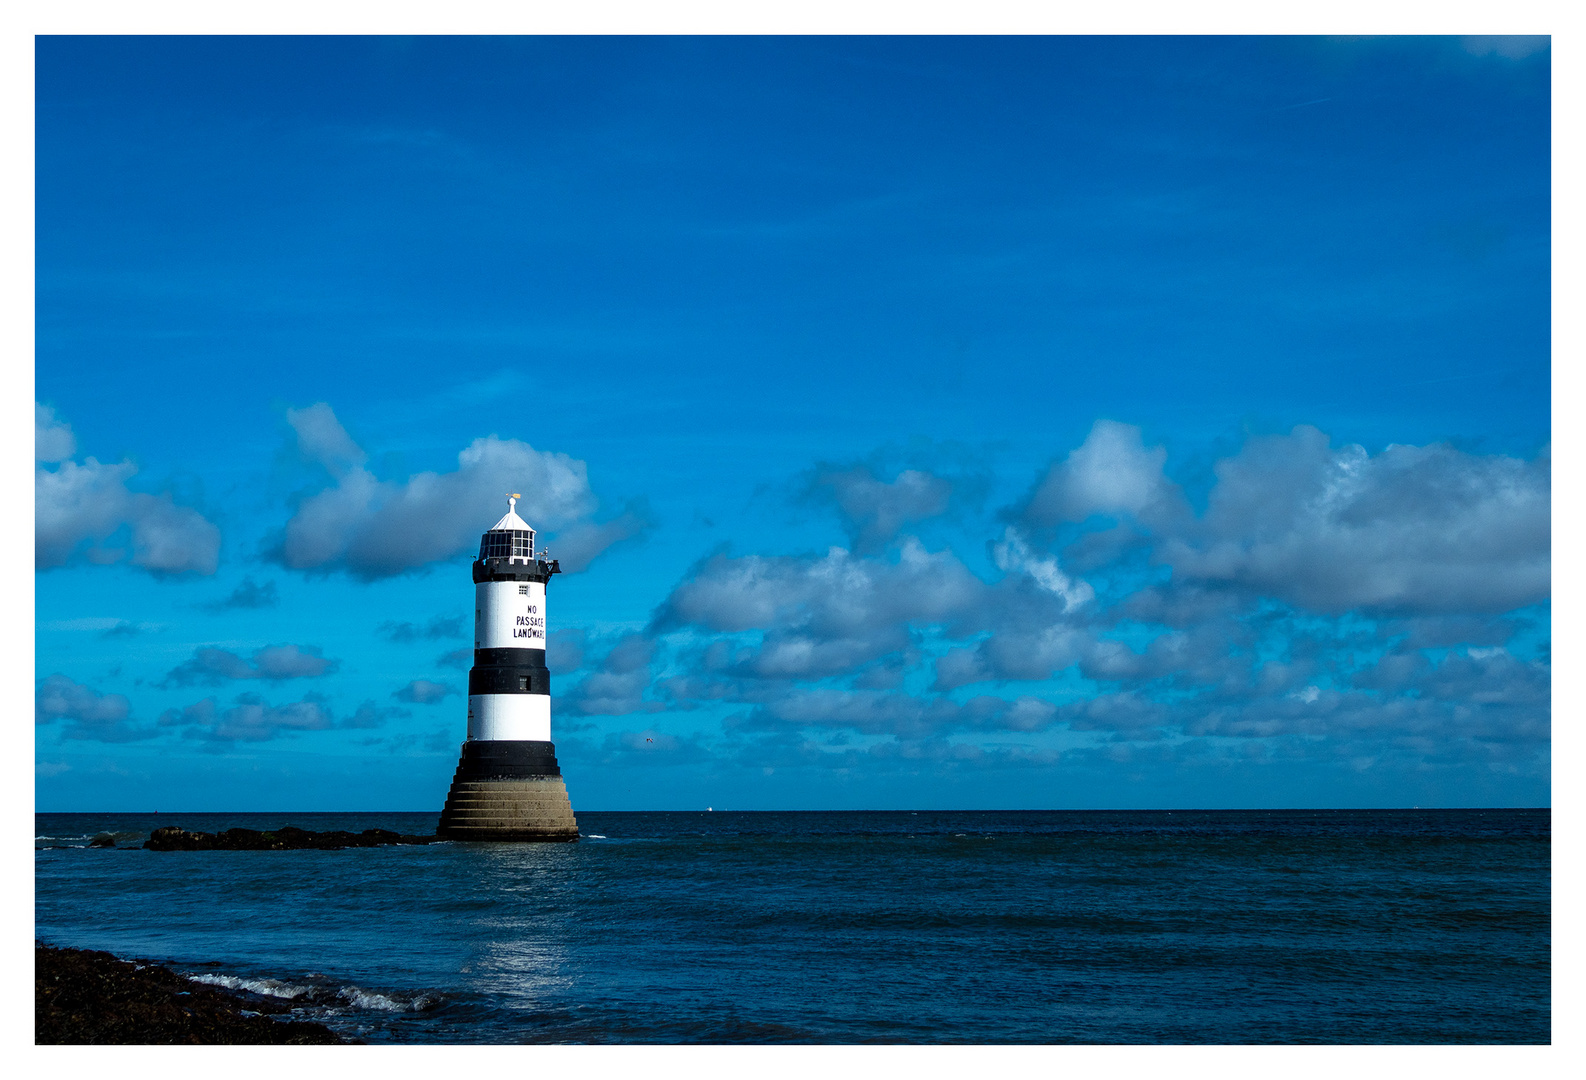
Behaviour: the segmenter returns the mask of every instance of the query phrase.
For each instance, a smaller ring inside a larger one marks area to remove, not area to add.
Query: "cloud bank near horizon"
[[[1548,618],[1551,554],[1550,453],[1527,459],[1469,453],[1447,445],[1333,446],[1325,433],[1303,424],[1285,435],[1254,436],[1214,466],[1214,482],[1198,508],[1167,472],[1167,452],[1131,425],[1099,420],[1083,444],[1041,472],[1024,497],[998,512],[1001,532],[982,539],[999,575],[980,576],[947,545],[934,550],[901,526],[941,512],[950,483],[915,469],[889,481],[870,472],[825,470],[823,483],[848,484],[859,496],[831,500],[854,546],[805,555],[710,554],[673,588],[643,632],[622,636],[564,696],[565,706],[584,716],[626,716],[728,711],[716,746],[690,742],[687,757],[842,769],[932,760],[963,768],[1070,762],[1265,760],[1320,754],[1356,772],[1390,760],[1428,765],[1473,760],[1498,771],[1540,769],[1550,740],[1550,656],[1545,642],[1530,656],[1516,636]],[[609,762],[685,760],[648,742],[636,758],[622,741],[588,749]],[[1017,739],[1054,735],[1063,749]],[[889,495],[912,512],[876,508]]]
[[[1545,772],[1550,739],[1551,458],[1477,454],[1445,444],[1388,446],[1374,454],[1302,424],[1285,434],[1252,436],[1211,466],[1209,488],[1192,493],[1138,427],[1103,419],[1005,505],[982,513],[983,476],[912,462],[821,463],[786,490],[794,503],[830,511],[834,541],[817,553],[711,551],[668,591],[643,629],[617,633],[558,626],[551,635],[559,724],[569,751],[606,764],[877,771],[1219,766],[1309,760],[1352,771],[1470,765],[1512,775]],[[299,448],[330,480],[297,506],[277,558],[372,583],[470,548],[509,469],[540,469],[546,481],[526,514],[599,531],[583,463],[504,440],[475,440],[453,472],[380,482],[327,405],[289,413]],[[246,692],[225,706],[212,696],[137,724],[127,695],[104,692],[57,673],[40,683],[36,721],[75,741],[138,742],[174,734],[216,748],[384,723],[449,698],[457,688],[420,677],[339,717],[323,695],[275,705]],[[339,669],[317,646],[268,645],[248,655],[203,645],[165,674],[160,689],[320,678]],[[371,626],[386,642],[416,646],[465,634],[455,615]],[[41,411],[37,444],[63,460],[76,450],[70,431]],[[272,608],[279,598],[251,582],[210,610]],[[436,662],[466,669],[472,652],[461,648]]]

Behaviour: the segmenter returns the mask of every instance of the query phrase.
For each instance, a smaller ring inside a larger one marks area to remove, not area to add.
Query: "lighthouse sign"
[[[545,649],[545,584],[538,582],[523,582],[506,581],[488,583],[477,590],[476,634],[475,649],[504,648]]]
[[[527,609],[527,614],[516,617],[515,624],[512,632],[515,639],[521,638],[526,639],[537,638],[543,641],[545,628],[544,618],[537,614],[537,605],[530,604]]]

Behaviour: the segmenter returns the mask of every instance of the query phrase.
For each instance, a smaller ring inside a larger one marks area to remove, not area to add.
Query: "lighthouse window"
[[[529,588],[527,584],[520,584],[518,590],[520,595],[528,595],[529,591]]]
[[[493,530],[483,535],[480,550],[480,559],[517,557],[527,559],[533,556],[533,530]]]

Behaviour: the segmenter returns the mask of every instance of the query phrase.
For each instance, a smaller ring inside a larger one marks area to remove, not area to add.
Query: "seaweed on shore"
[[[184,978],[157,964],[135,964],[102,952],[53,947],[35,942],[35,1044],[338,1044],[346,1041],[316,1022],[272,1019],[268,1014],[288,1013],[290,1006],[276,1002],[255,1000]]]

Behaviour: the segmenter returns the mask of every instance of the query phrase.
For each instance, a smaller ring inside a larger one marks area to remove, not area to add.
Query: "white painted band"
[[[476,591],[475,649],[518,648],[544,649],[546,645],[545,584],[538,582],[489,581],[477,583]]]
[[[550,726],[550,696],[545,694],[519,693],[505,694],[471,695],[469,699],[468,720],[468,738],[472,740],[495,741],[551,741]]]

